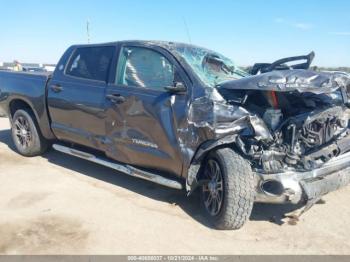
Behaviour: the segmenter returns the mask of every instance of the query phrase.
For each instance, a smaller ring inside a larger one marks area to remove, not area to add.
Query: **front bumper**
[[[320,197],[328,193],[338,189],[350,183],[350,152],[348,152],[330,160],[320,168],[306,172],[287,171],[283,173],[273,174],[256,174],[257,181],[256,186],[257,195],[255,201],[265,203],[291,203],[296,204]],[[278,193],[272,193],[263,186],[269,183],[274,186],[279,186],[279,190],[271,190]]]

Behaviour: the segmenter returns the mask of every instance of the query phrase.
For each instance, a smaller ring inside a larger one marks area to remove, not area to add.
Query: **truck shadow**
[[[185,191],[177,190],[168,188],[146,181],[128,176],[108,168],[71,156],[66,155],[62,153],[51,150],[42,156],[52,164],[57,165],[76,172],[82,175],[94,178],[110,184],[130,190],[145,197],[164,202],[172,206],[178,206],[188,215],[199,222],[208,227],[212,227],[208,220],[205,217],[199,206],[199,195],[198,191],[189,197],[186,196]],[[286,213],[291,212],[300,207],[293,205],[282,205],[260,204],[255,204],[253,210],[250,220],[257,221],[268,221],[278,225],[283,224],[282,219]],[[11,138],[10,130],[0,130],[0,143],[6,144],[10,150],[15,151],[15,148]]]

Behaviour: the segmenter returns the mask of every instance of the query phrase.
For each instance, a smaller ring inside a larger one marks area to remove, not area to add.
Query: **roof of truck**
[[[76,47],[81,47],[100,46],[112,45],[123,44],[136,44],[149,45],[162,47],[170,50],[176,47],[189,47],[187,48],[194,47],[192,48],[198,47],[198,46],[191,44],[178,42],[170,41],[150,40],[120,40],[122,41],[108,42],[104,43],[88,44],[83,44],[73,45]]]

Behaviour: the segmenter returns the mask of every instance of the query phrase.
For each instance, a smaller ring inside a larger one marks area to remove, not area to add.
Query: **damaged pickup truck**
[[[19,153],[25,156],[35,156],[44,153],[51,145],[56,150],[103,165],[124,173],[176,189],[185,189],[188,195],[198,189],[203,209],[215,227],[221,229],[239,229],[250,216],[254,202],[277,203],[313,203],[325,194],[350,183],[350,165],[349,98],[350,80],[345,74],[313,71],[309,69],[314,54],[283,59],[271,64],[256,64],[248,73],[236,67],[231,60],[215,52],[191,45],[169,42],[147,41],[123,41],[114,43],[94,45],[79,45],[70,47],[61,58],[53,74],[0,72],[0,113],[5,113],[10,119],[14,143]],[[296,64],[301,59],[303,63]]]

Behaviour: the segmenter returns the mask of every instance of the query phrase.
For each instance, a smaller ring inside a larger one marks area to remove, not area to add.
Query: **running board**
[[[165,178],[165,177],[144,171],[140,170],[129,165],[125,165],[119,164],[100,158],[96,157],[95,155],[74,149],[65,146],[54,144],[52,147],[56,150],[63,153],[77,157],[83,159],[105,166],[126,174],[131,176],[140,178],[146,180],[168,187],[181,190],[183,187],[181,183],[177,181]]]

